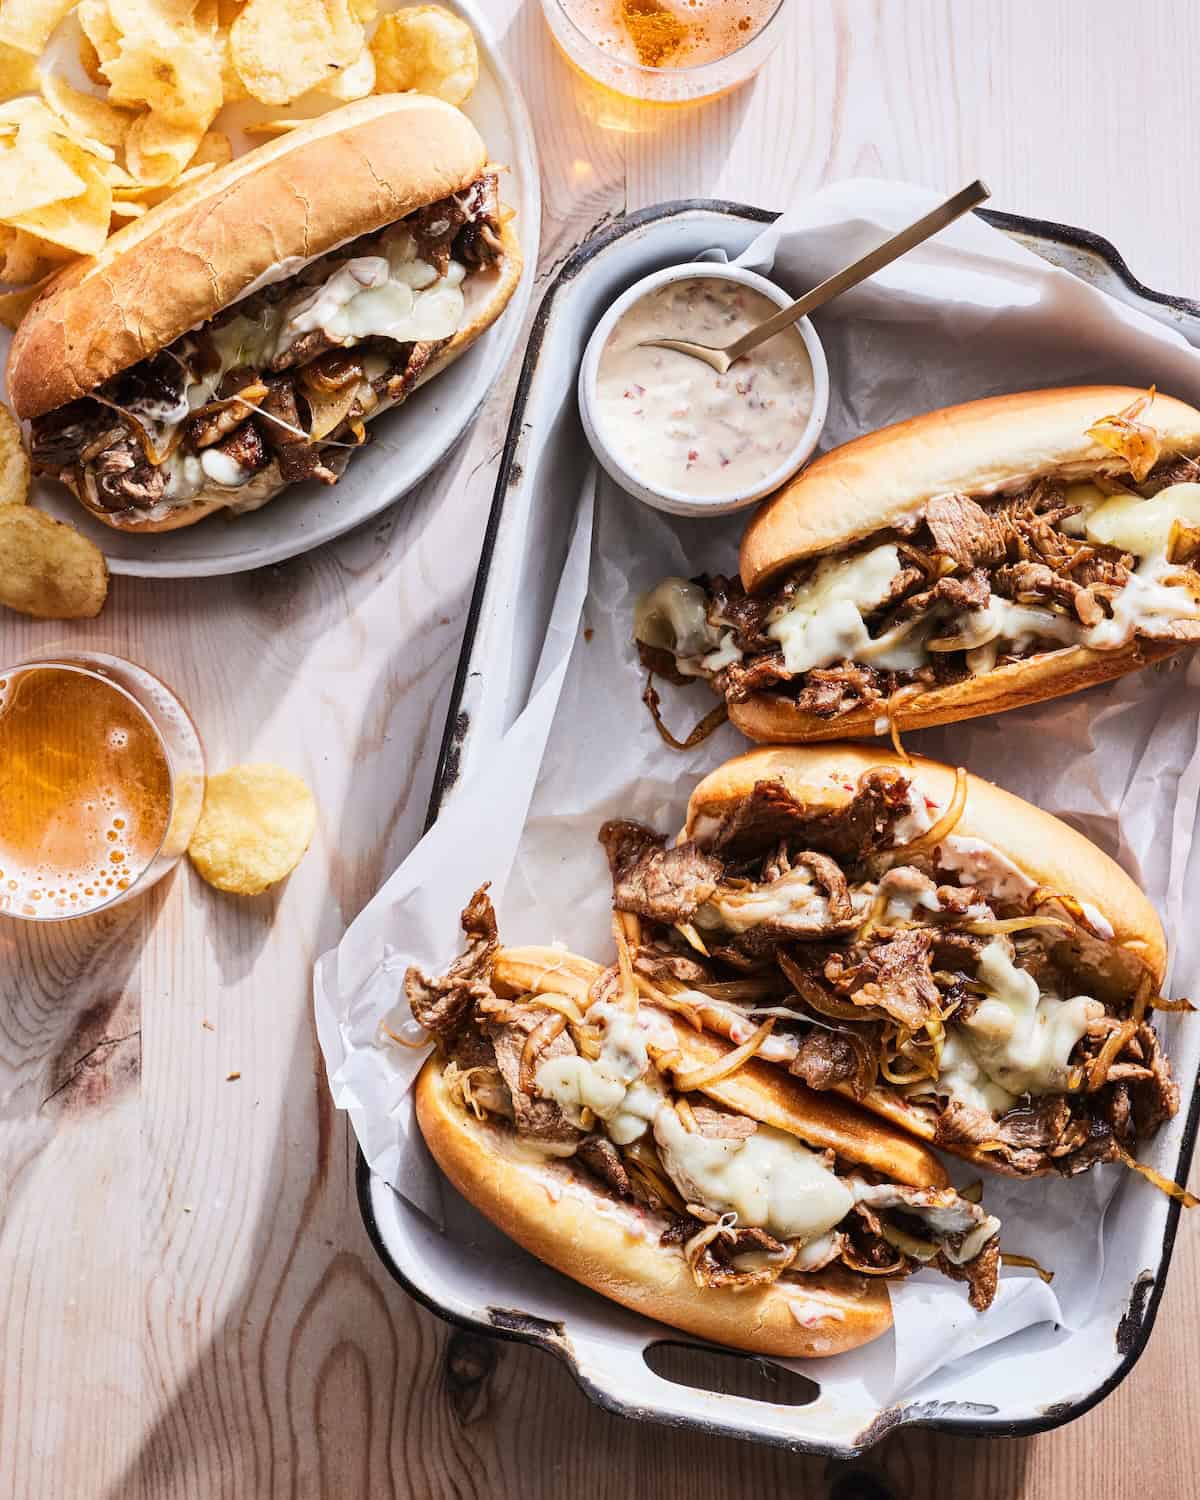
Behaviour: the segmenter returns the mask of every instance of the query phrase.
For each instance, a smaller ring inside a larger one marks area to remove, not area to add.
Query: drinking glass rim
[[[116,892],[100,904],[77,912],[65,911],[32,916],[20,912],[6,911],[0,914],[11,919],[41,923],[58,922],[99,915],[117,902],[132,897],[162,851],[173,822],[176,800],[176,775],[169,749],[161,732],[148,710],[124,687],[84,660],[51,654],[43,657],[34,657],[0,668],[0,681],[18,673],[44,668],[72,671],[99,681],[126,699],[148,724],[160,749],[167,769],[169,798],[167,815],[162,834],[150,857],[128,889]],[[137,663],[127,663],[161,682],[156,676]],[[162,683],[165,690],[179,702],[173,691]],[[89,653],[98,659],[108,653]],[[110,658],[125,665],[121,658]]]
[[[568,0],[549,0],[586,47],[608,61],[633,70],[637,73],[651,76],[682,77],[702,74],[705,70],[716,69],[728,63],[762,38],[784,10],[787,0],[775,0],[774,8],[761,27],[731,52],[707,61],[678,67],[662,67],[616,58],[583,32],[579,24],[566,8]]]

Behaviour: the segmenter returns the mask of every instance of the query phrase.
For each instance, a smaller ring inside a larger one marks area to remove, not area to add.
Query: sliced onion
[[[613,916],[612,929],[617,950],[621,982],[621,1008],[633,1017],[638,1012],[638,990],[629,947],[623,926],[617,914]]]
[[[955,769],[955,783],[952,798],[945,812],[929,829],[904,845],[898,846],[890,852],[903,852],[905,856],[934,848],[953,832],[964,811],[968,793],[967,772],[962,766]]]
[[[1117,1143],[1117,1153],[1119,1158],[1126,1166],[1142,1175],[1156,1187],[1189,1209],[1200,1205],[1200,1199],[1175,1182],[1144,1163],[1137,1161]]]
[[[1031,916],[1007,919],[982,919],[965,921],[957,930],[976,935],[1002,934],[1031,930],[1055,928],[1070,931],[1070,923],[1060,918]]]
[[[681,934],[691,947],[705,957],[710,957],[709,951],[692,923],[675,923],[676,930]]]
[[[694,727],[684,740],[677,739],[667,727],[661,716],[659,695],[653,685],[653,673],[648,673],[643,700],[649,710],[660,737],[673,748],[681,751],[691,749],[703,742],[728,719],[728,706],[723,702],[703,717]]]
[[[688,1092],[707,1087],[728,1077],[735,1073],[757,1054],[774,1028],[775,1022],[774,1017],[768,1017],[746,1042],[735,1048],[720,1059],[674,1074],[674,1084],[680,1092]]]
[[[532,1095],[535,1087],[534,1070],[539,1056],[566,1028],[567,1021],[564,1015],[554,1012],[542,1019],[527,1036],[520,1058],[518,1081],[521,1092]]]
[[[1043,1282],[1047,1284],[1052,1283],[1055,1272],[1044,1269],[1033,1257],[1005,1252],[1001,1252],[1000,1258],[1002,1265],[1033,1269]]]

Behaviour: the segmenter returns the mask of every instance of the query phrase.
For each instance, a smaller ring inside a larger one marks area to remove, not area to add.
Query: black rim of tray
[[[386,1248],[371,1201],[371,1171],[359,1147],[355,1156],[358,1205],[369,1238],[386,1269],[407,1294],[445,1322],[480,1335],[533,1345],[554,1354],[566,1365],[584,1393],[604,1410],[630,1418],[842,1458],[859,1456],[892,1430],[909,1426],[978,1437],[1029,1436],[1053,1430],[1087,1413],[1125,1380],[1144,1351],[1155,1322],[1173,1252],[1182,1205],[1175,1198],[1169,1203],[1159,1262],[1152,1275],[1138,1277],[1116,1333],[1122,1359],[1101,1385],[1076,1401],[1052,1404],[1037,1416],[1017,1421],[947,1415],[948,1410],[963,1410],[954,1403],[920,1402],[886,1408],[849,1448],[768,1434],[731,1431],[727,1425],[687,1416],[666,1416],[623,1402],[585,1377],[556,1324],[514,1312],[498,1323],[450,1312],[437,1303],[409,1278]],[[425,827],[435,822],[445,793],[457,779],[462,738],[461,707],[470,661],[528,396],[558,291],[614,242],[643,227],[687,212],[707,212],[763,224],[774,222],[777,213],[724,200],[688,199],[659,204],[618,218],[585,241],[567,259],[546,291],[533,321],[518,382],[488,519],[445,725]],[[1100,258],[1132,294],[1167,309],[1200,318],[1200,302],[1154,290],[1138,281],[1113,243],[1090,230],[993,210],[974,210],[987,223],[1006,232],[1070,246]],[[1176,1182],[1186,1183],[1200,1121],[1200,1089],[1194,1089],[1176,1164]]]

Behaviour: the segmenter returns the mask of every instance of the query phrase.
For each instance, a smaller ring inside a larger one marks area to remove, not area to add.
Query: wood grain
[[[908,1431],[851,1467],[624,1422],[594,1408],[547,1355],[451,1332],[405,1298],[378,1265],[361,1228],[353,1193],[353,1139],[328,1099],[309,1012],[310,967],[419,836],[516,367],[459,450],[418,494],[345,540],[255,576],[177,584],[118,580],[102,620],[75,628],[4,619],[0,656],[67,642],[105,646],[143,661],[177,687],[201,724],[213,765],[263,757],[292,765],[315,786],[322,818],[314,850],[282,891],[242,903],[206,889],[183,869],[146,899],[111,915],[52,929],[0,927],[0,1495],[21,1500],[265,1500],[281,1497],[689,1497],[706,1500],[775,1493],[852,1496],[874,1475],[902,1497],[1194,1494],[1200,1419],[1187,1393],[1200,1283],[1195,1234],[1185,1226],[1154,1340],[1131,1379],[1107,1402],[1070,1428],[1035,1439],[981,1443]],[[1196,292],[1199,11],[1182,0],[1139,8],[1114,0],[1008,0],[1002,7],[937,0],[790,0],[781,48],[753,86],[710,106],[662,112],[616,105],[577,80],[554,52],[532,0],[490,0],[488,10],[527,92],[544,163],[543,285],[578,241],[614,215],[658,200],[708,194],[778,208],[827,179],[855,174],[901,176],[949,189],[983,174],[998,207],[1090,226],[1114,239],[1139,277],[1164,290]]]

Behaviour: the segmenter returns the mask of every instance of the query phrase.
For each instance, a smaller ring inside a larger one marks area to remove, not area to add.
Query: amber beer
[[[86,659],[31,661],[0,672],[0,912],[20,918],[50,920],[94,912],[150,884],[178,859],[194,827],[203,787],[203,757],[195,730],[179,702],[150,673],[115,658],[93,655]]]
[[[626,95],[652,102],[690,102],[726,92],[754,74],[778,39],[778,27],[773,25],[786,0],[542,0],[544,14],[557,41],[571,62],[597,82]]]

